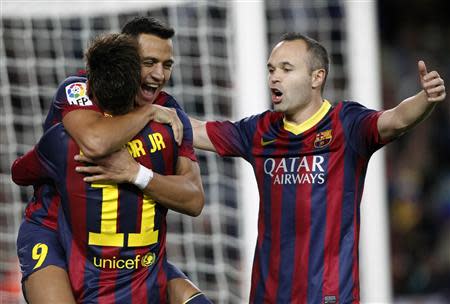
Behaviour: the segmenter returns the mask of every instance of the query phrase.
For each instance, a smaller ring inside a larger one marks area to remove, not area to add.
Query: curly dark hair
[[[122,34],[107,34],[96,37],[91,43],[85,55],[88,82],[91,93],[102,110],[113,115],[120,115],[129,112],[133,107],[135,97],[140,87],[140,57],[138,51],[138,45],[136,39],[128,35]]]

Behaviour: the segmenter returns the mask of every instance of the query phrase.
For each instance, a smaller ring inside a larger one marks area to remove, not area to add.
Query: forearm
[[[91,158],[98,158],[109,154],[121,148],[139,132],[153,117],[154,113],[152,105],[148,105],[138,108],[127,114],[113,117],[107,117],[99,113],[91,111],[79,110],[73,112],[79,112],[74,114],[70,113],[63,119],[63,123],[67,131],[74,139],[80,147],[84,154]]]
[[[177,164],[176,175],[168,175],[166,176],[158,174],[141,165],[134,160],[126,149],[122,149],[105,158],[97,161],[97,166],[80,166],[76,168],[77,172],[88,174],[84,179],[85,182],[99,182],[130,183],[134,184],[146,194],[150,196],[156,201],[167,208],[186,214],[193,216],[200,214],[204,204],[204,194],[201,181],[199,164],[185,157],[178,157]],[[83,155],[77,155],[75,160],[91,163],[95,161]]]
[[[428,102],[425,92],[423,90],[415,95],[404,100],[395,108],[396,114],[397,119],[399,120],[399,124],[405,132],[428,117],[436,105],[435,103]]]
[[[167,208],[185,214],[192,216],[197,216],[200,214],[204,204],[204,196],[202,186],[197,184],[188,176],[173,175],[165,176],[155,173],[154,176],[145,189],[143,189],[144,194],[151,196],[157,202]]]
[[[406,132],[428,117],[436,105],[436,103],[428,102],[425,92],[423,90],[415,95],[404,100],[394,108],[386,111],[379,117],[378,125],[379,133],[382,139],[387,139],[394,138]]]
[[[189,119],[191,123],[193,131],[193,142],[194,148],[215,152],[217,151],[208,136],[206,128],[206,123],[208,122],[198,120],[191,117],[189,117]]]

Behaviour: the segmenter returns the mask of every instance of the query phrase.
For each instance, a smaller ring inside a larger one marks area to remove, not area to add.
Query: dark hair
[[[169,39],[173,37],[175,33],[174,29],[165,24],[159,20],[155,18],[151,17],[135,17],[135,18],[127,22],[123,27],[121,32],[135,37],[139,36],[141,34],[151,34],[163,39]]]
[[[140,57],[138,51],[138,45],[136,39],[128,35],[120,34],[107,34],[94,38],[85,54],[87,76],[91,92],[96,99],[99,106],[103,111],[108,112],[113,115],[118,115],[126,113],[132,109],[134,101],[140,86]]]
[[[310,71],[311,72],[318,69],[324,69],[326,73],[324,81],[322,85],[322,92],[325,85],[326,79],[328,75],[329,69],[329,60],[328,53],[324,46],[315,40],[309,37],[296,32],[290,32],[284,34],[281,38],[280,42],[283,41],[287,41],[302,40],[306,43],[308,52],[310,54],[308,62],[309,63]]]

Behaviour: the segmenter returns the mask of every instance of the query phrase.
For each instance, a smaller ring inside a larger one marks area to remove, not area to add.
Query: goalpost
[[[15,247],[15,240],[25,202],[32,194],[31,189],[19,188],[11,182],[9,168],[15,158],[29,150],[42,134],[42,124],[52,96],[59,81],[83,68],[82,53],[89,39],[102,32],[117,32],[126,20],[137,15],[150,15],[165,21],[175,28],[174,49],[176,64],[167,90],[178,100],[188,114],[203,120],[229,119],[233,120],[264,111],[270,106],[265,66],[269,50],[284,32],[296,30],[316,38],[326,46],[331,56],[331,67],[325,92],[327,98],[335,101],[350,97],[372,108],[380,109],[382,105],[369,102],[380,100],[375,22],[375,5],[370,1],[337,1],[333,0],[275,1],[96,1],[3,1],[1,2],[0,67],[0,227],[0,301],[15,303],[21,296]],[[190,218],[170,211],[167,219],[168,229],[167,244],[169,259],[187,273],[215,303],[247,303],[250,287],[250,274],[256,240],[258,197],[255,179],[249,165],[240,160],[219,157],[214,154],[197,150],[207,203],[200,218]],[[362,203],[361,236],[361,294],[363,303],[389,302],[391,297],[387,237],[387,221],[385,197],[378,193],[386,193],[384,186],[383,153],[379,150],[372,160],[368,171],[364,197],[371,197]]]

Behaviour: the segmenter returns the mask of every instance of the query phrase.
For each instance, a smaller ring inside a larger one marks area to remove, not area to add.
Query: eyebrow
[[[294,65],[287,61],[284,61],[279,64],[280,65],[284,67],[286,66],[293,67],[294,67]],[[270,63],[267,63],[267,67],[270,68],[274,67],[274,65]]]
[[[287,66],[294,67],[294,65],[287,61],[283,61],[285,62],[281,62],[282,67],[283,66]]]

